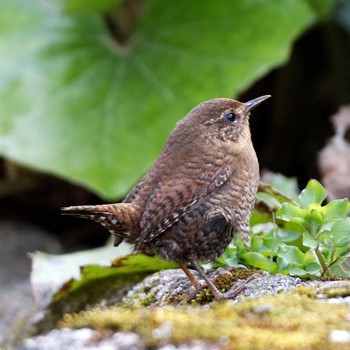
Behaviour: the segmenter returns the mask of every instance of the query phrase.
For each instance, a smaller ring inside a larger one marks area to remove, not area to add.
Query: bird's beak
[[[245,112],[247,113],[267,99],[271,97],[271,95],[264,95],[251,100],[245,103],[244,102],[246,109],[245,107]]]

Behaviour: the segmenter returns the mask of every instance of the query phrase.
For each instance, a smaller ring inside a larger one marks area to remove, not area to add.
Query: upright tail
[[[133,233],[135,233],[135,225],[136,221],[135,214],[136,212],[130,203],[120,203],[116,204],[93,205],[71,206],[61,208],[63,215],[69,215],[93,220],[99,223],[109,230],[115,237],[115,246],[119,245],[122,241]]]

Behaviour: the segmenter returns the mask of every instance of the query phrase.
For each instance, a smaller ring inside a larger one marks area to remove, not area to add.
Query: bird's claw
[[[254,280],[259,276],[261,275],[257,274],[253,274],[246,279],[244,280],[240,280],[233,284],[229,290],[228,291],[224,293],[220,293],[219,298],[216,297],[215,299],[218,300],[233,299],[237,297],[241,292],[245,290],[250,282]]]
[[[186,298],[179,303],[179,305],[187,304],[188,303],[192,301],[197,295],[200,292],[206,287],[207,287],[206,283],[203,281],[198,281],[199,285],[199,287],[197,288],[186,297],[188,298]]]
[[[226,292],[222,293],[217,290],[217,292],[212,291],[214,295],[215,300],[217,301],[222,300],[233,299],[237,297],[242,291],[246,289],[249,283],[257,278],[261,274],[253,274],[246,279],[244,280],[239,280],[232,285],[230,289]],[[206,287],[208,287],[206,283],[204,281],[200,281],[200,286],[195,290],[185,299],[181,302],[178,304],[181,305],[191,302],[197,295],[200,292]]]

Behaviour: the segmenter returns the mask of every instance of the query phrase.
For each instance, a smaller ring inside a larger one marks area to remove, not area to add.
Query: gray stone
[[[28,253],[38,250],[48,251],[54,253],[60,252],[60,247],[56,240],[48,233],[27,224],[11,221],[2,221],[0,224],[0,241],[4,243],[0,245],[0,254],[1,258],[0,271],[0,344],[4,342],[10,343],[15,336],[17,329],[22,329],[28,315],[33,313],[37,309],[33,299],[29,279],[31,268],[31,262]]]
[[[127,303],[140,302],[148,306],[161,306],[170,302],[175,301],[184,294],[189,294],[194,291],[194,287],[181,269],[161,271],[146,278],[132,289],[124,299],[123,301]],[[300,279],[284,275],[271,275],[266,273],[256,275],[255,279],[248,283],[245,288],[236,299],[237,302],[241,296],[257,298],[262,295],[276,294],[282,291],[287,292],[294,289],[302,283]],[[218,273],[222,272],[223,268],[207,273],[211,278]],[[191,272],[198,278],[198,274],[194,271]]]
[[[96,331],[86,328],[73,330],[69,329],[56,329],[44,335],[31,338],[25,340],[20,347],[19,350],[67,350],[71,349],[78,350],[143,350],[147,348],[140,336],[134,333],[126,332],[117,332],[110,336],[108,335],[102,335]],[[185,344],[166,344],[154,349],[165,350],[217,350],[221,347],[219,345],[198,340]]]
[[[103,336],[96,331],[86,328],[73,330],[69,329],[55,329],[44,335],[26,339],[19,348],[19,350],[66,350],[72,349],[77,350],[142,350],[146,348],[137,334],[122,332],[115,333],[111,336]]]

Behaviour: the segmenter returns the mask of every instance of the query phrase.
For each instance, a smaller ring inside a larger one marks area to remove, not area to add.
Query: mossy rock
[[[303,349],[327,350],[332,349],[348,349],[350,344],[337,343],[332,340],[332,332],[339,329],[350,333],[349,306],[341,303],[336,304],[323,301],[310,296],[303,290],[266,296],[254,299],[245,299],[238,303],[230,301],[212,303],[208,306],[183,306],[179,307],[169,306],[161,308],[148,308],[140,307],[132,309],[115,306],[106,308],[98,307],[76,314],[65,315],[59,326],[63,328],[91,328],[97,330],[102,334],[108,331],[134,332],[138,334],[146,347],[156,347],[164,343],[179,344],[185,344],[198,340],[217,344],[221,347],[231,349],[274,349],[278,350]]]

